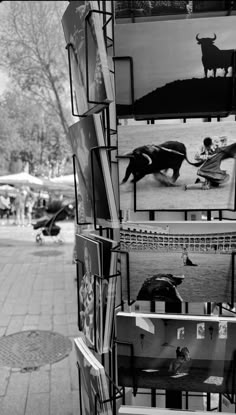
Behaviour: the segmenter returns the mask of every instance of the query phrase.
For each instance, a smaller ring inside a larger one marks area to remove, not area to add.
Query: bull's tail
[[[197,167],[201,166],[204,162],[204,160],[198,161],[200,162],[194,162],[196,163],[189,161],[189,160],[187,156],[187,153],[185,156],[185,159],[189,164],[194,166]]]

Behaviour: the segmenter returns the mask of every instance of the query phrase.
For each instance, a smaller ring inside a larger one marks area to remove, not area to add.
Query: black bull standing
[[[226,172],[220,169],[220,165],[223,160],[230,158],[235,158],[236,154],[236,143],[223,147],[218,149],[215,156],[211,159],[194,163],[190,162],[187,157],[186,148],[184,144],[177,141],[167,141],[160,145],[146,145],[136,148],[132,152],[120,157],[129,157],[130,160],[123,179],[122,184],[126,182],[131,174],[134,176],[132,182],[136,182],[140,180],[148,174],[154,174],[159,179],[163,178],[164,183],[167,185],[171,185],[176,182],[180,174],[179,172],[183,161],[185,160],[190,164],[196,167],[202,166],[198,170],[197,174],[207,180],[214,185],[218,185],[224,182]],[[163,172],[169,169],[173,169],[173,175],[169,182],[167,178]]]

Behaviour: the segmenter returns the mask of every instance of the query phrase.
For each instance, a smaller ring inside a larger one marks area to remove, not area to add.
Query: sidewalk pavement
[[[69,337],[72,341],[78,334],[77,317],[76,269],[72,261],[72,256],[74,236],[74,223],[65,221],[59,223],[61,230],[60,235],[64,241],[64,244],[55,243],[51,237],[45,237],[42,246],[37,245],[35,240],[36,232],[32,227],[0,226],[0,337],[27,330],[46,330],[56,332]],[[23,373],[18,369],[0,366],[0,415],[78,415],[79,409],[78,376],[74,347],[73,343],[73,348],[68,357],[58,362],[41,366],[37,371],[27,371]]]

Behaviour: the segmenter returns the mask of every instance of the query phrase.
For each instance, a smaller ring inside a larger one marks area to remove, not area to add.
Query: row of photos
[[[73,99],[72,103],[81,119],[69,128],[70,139],[81,196],[83,201],[84,222],[119,230],[119,238],[114,240],[100,236],[94,231],[76,235],[78,267],[78,295],[80,336],[75,341],[82,388],[82,412],[87,415],[95,412],[95,404],[99,414],[112,414],[108,391],[104,369],[89,348],[101,354],[111,350],[114,330],[114,309],[118,297],[130,305],[135,300],[136,310],[142,310],[146,302],[154,301],[158,304],[193,302],[234,303],[236,286],[234,282],[236,235],[235,223],[171,222],[120,222],[118,211],[134,213],[140,211],[235,210],[235,123],[226,119],[216,123],[185,123],[118,126],[117,154],[119,183],[119,202],[114,191],[107,151],[103,148],[106,144],[100,111],[115,101],[117,117],[143,119],[225,116],[233,113],[235,65],[236,27],[235,16],[187,19],[167,18],[159,21],[115,24],[115,58],[116,89],[112,83],[111,68],[105,45],[102,18],[97,1],[72,1],[61,18],[70,61]],[[116,319],[118,347],[117,363],[118,369],[118,386],[235,394],[235,351],[236,333],[233,313],[229,312],[230,317],[157,313],[150,314],[137,312],[118,312]],[[204,168],[197,166],[196,157],[204,137],[212,137],[218,149],[217,156],[210,165],[205,162]],[[117,244],[119,240],[122,252],[120,264],[122,283],[119,289],[121,296],[117,294]],[[211,187],[205,189],[193,186],[201,177],[207,177]],[[139,413],[134,407],[120,407],[120,414]],[[152,409],[145,408],[139,414],[152,413]],[[129,343],[136,359],[130,359]]]

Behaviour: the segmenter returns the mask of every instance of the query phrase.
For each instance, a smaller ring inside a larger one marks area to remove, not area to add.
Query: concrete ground
[[[64,242],[60,244],[53,241],[51,237],[45,237],[42,246],[37,245],[35,240],[36,232],[32,227],[19,227],[12,225],[0,225],[0,337],[25,330],[47,330],[56,332],[69,337],[72,341],[78,335],[77,318],[76,269],[72,261],[74,223],[65,221],[58,223],[61,228],[60,235]],[[37,371],[27,371],[23,373],[18,369],[0,365],[0,415],[78,415],[79,409],[78,377],[74,346],[68,357],[58,362],[41,366]]]

